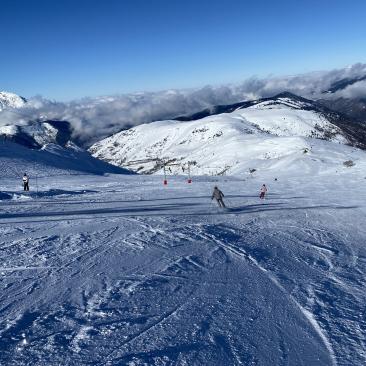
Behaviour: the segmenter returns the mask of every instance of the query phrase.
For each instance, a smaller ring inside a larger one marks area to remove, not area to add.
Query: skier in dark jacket
[[[217,186],[215,186],[213,191],[211,199],[213,200],[215,198],[217,202],[220,207],[224,208],[226,207],[223,201],[224,194],[223,193],[221,190],[219,190]]]
[[[29,191],[29,178],[25,172],[23,178],[23,183],[24,191]]]

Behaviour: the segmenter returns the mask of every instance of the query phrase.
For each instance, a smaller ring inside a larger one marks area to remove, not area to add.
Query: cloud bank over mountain
[[[240,101],[272,96],[284,91],[288,91],[306,97],[314,99],[320,98],[355,97],[361,97],[366,96],[366,80],[357,81],[331,93],[324,93],[335,83],[345,79],[358,80],[366,75],[366,64],[359,63],[346,68],[329,71],[315,72],[294,76],[259,78],[253,77],[241,83],[221,86],[206,86],[202,88],[183,90],[172,90],[156,92],[146,92],[91,98],[86,98],[69,102],[62,102],[52,101],[40,96],[31,97],[23,107],[15,109],[5,109],[0,112],[0,125],[13,124],[27,124],[29,120],[67,120],[73,125],[75,137],[81,142],[89,145],[98,140],[126,128],[153,121],[172,118],[183,114],[192,113],[214,105],[235,103]]]

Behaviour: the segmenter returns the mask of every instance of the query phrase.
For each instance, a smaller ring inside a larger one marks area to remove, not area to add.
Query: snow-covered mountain
[[[125,174],[129,174],[129,171],[108,164],[93,157],[86,151],[78,147],[71,139],[71,127],[67,122],[61,121],[49,121],[45,122],[34,122],[24,126],[19,126],[13,125],[0,127],[0,167],[3,177],[20,177],[25,171],[32,176],[49,176],[81,173],[100,174],[108,173]]]
[[[163,163],[169,163],[169,173],[183,173],[190,164],[193,174],[241,174],[251,169],[277,169],[283,166],[287,169],[302,164],[303,160],[322,160],[322,151],[327,151],[327,156],[339,156],[340,161],[346,159],[348,154],[352,149],[344,146],[349,145],[365,147],[365,128],[357,131],[350,128],[343,116],[318,105],[313,102],[288,93],[284,93],[272,98],[268,98],[233,106],[226,106],[227,113],[217,114],[198,119],[186,117],[189,121],[173,120],[161,121],[142,125],[116,134],[93,145],[90,149],[93,156],[119,166],[128,167],[134,171],[146,173],[162,173]],[[224,110],[222,105],[218,110]]]
[[[322,99],[315,101],[298,96],[288,92],[284,92],[273,97],[250,101],[246,101],[229,105],[220,105],[205,109],[191,115],[181,116],[174,119],[181,121],[190,121],[200,119],[207,116],[225,113],[230,113],[238,109],[244,109],[256,105],[262,106],[263,104],[276,105],[283,105],[285,100],[291,100],[291,104],[293,108],[302,109],[315,112],[325,117],[328,121],[342,129],[346,134],[352,145],[356,145],[362,148],[366,148],[366,129],[363,122],[365,122],[365,100],[347,99],[348,103],[342,103],[343,97],[339,103],[339,99]]]
[[[0,140],[10,141],[32,148],[36,148],[38,149],[50,143],[65,146],[71,141],[72,129],[71,124],[65,121],[51,120],[44,121],[27,121],[25,124],[24,121],[17,123],[0,125]],[[13,109],[15,110],[22,107],[27,103],[26,99],[13,93],[5,92],[0,92],[0,111],[7,109]],[[5,123],[0,118],[0,122]]]
[[[2,173],[2,177],[21,177],[25,171],[32,177],[36,176],[47,176],[64,175],[85,173],[94,174],[114,173],[119,174],[129,174],[129,171],[111,165],[101,161],[93,157],[86,151],[80,148],[73,142],[71,124],[65,121],[30,121],[26,124],[16,124],[0,126],[0,168]],[[0,93],[0,108],[20,108],[26,103],[25,99],[10,93]]]
[[[30,122],[26,125],[12,125],[0,126],[0,140],[12,141],[27,147],[38,149],[50,143],[59,145],[64,147],[72,141],[72,129],[70,124],[65,121],[47,121],[41,122],[35,121],[37,122]]]
[[[0,141],[11,141],[24,146],[27,147],[39,149],[50,143],[65,146],[71,141],[72,129],[70,123],[63,121],[45,120],[47,121],[29,121],[25,124],[23,123],[0,125]],[[26,99],[13,93],[4,92],[0,92],[0,111],[9,108],[15,109],[23,107],[27,103]]]
[[[26,99],[13,93],[5,92],[0,92],[0,111],[7,108],[19,108],[23,106],[27,101]]]

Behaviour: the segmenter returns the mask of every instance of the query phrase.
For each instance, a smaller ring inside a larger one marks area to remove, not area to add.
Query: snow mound
[[[20,201],[25,200],[25,201],[33,199],[32,198],[32,196],[27,194],[18,194],[16,193],[12,195],[12,200],[16,201]]]

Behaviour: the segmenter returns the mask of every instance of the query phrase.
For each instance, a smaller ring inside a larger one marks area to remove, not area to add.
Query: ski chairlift
[[[167,171],[166,169],[168,166],[170,174],[172,172],[170,168],[170,166],[181,166],[181,164],[177,163],[161,161],[163,162],[164,176],[163,184],[166,185],[168,184],[167,177]],[[190,184],[192,183],[191,170],[191,165],[194,165],[194,162],[188,161],[190,162],[187,162],[188,169],[187,167],[188,173],[187,183]],[[183,164],[182,169],[182,171],[185,172],[185,169]]]
[[[184,173],[185,171],[185,166],[179,163],[174,163],[174,160],[169,162],[165,159],[156,157],[157,158],[150,158],[135,160],[131,160],[123,164],[126,168],[127,167],[134,165],[146,163],[155,162],[157,167],[157,170],[160,170],[162,167],[164,176],[163,183],[164,186],[168,185],[168,181],[167,177],[168,173],[167,170],[171,173],[172,173],[171,166],[182,166],[182,169]],[[187,183],[191,184],[192,182],[191,171],[191,165],[195,165],[197,163],[189,161],[187,164],[188,168],[188,176]]]
[[[224,169],[222,166],[210,166],[206,167],[207,172],[208,170],[208,175],[215,176],[226,176],[226,174],[231,167],[230,165],[225,165]]]

